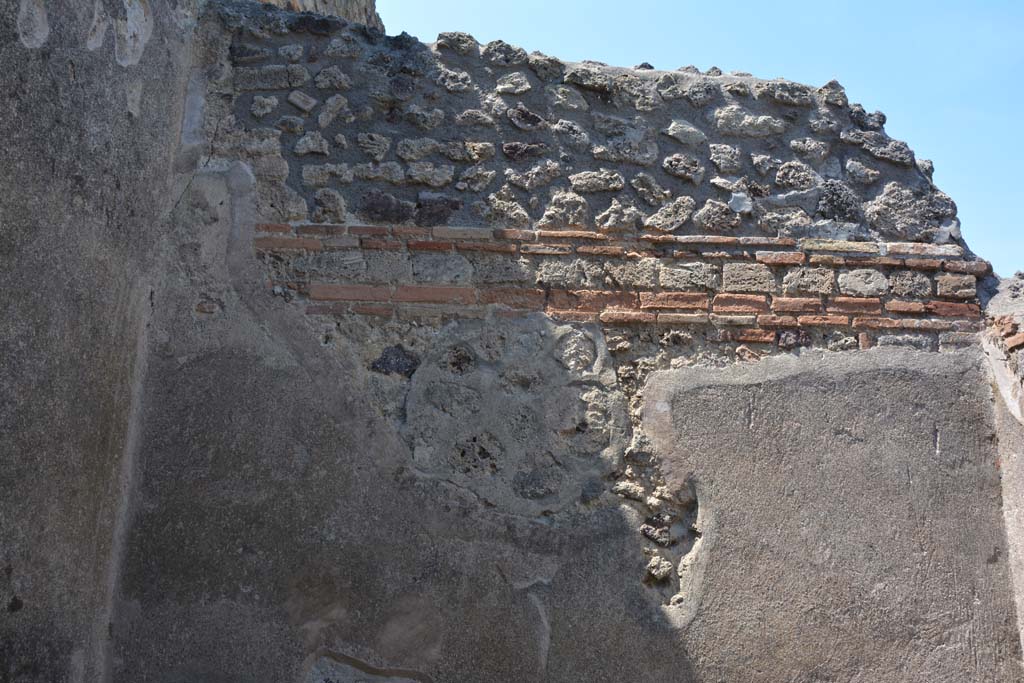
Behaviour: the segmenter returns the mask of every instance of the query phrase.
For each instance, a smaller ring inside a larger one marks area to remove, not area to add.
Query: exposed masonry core
[[[244,160],[257,177],[258,222],[253,249],[267,270],[267,295],[302,310],[325,347],[362,358],[368,392],[408,441],[415,473],[470,492],[483,504],[511,514],[544,517],[573,514],[613,501],[632,507],[643,542],[651,598],[670,607],[684,606],[703,539],[698,489],[669,490],[639,426],[642,391],[651,371],[684,365],[720,365],[813,347],[839,352],[892,344],[939,352],[974,343],[982,320],[976,284],[991,268],[963,247],[954,203],[931,184],[931,166],[884,132],[885,115],[851,105],[837,82],[818,88],[736,74],[616,69],[595,63],[569,64],[498,41],[482,46],[466,34],[442,34],[433,46],[329,18],[224,3],[219,13],[228,30],[214,46],[206,106],[207,167]],[[202,300],[196,315],[217,314],[217,301]],[[539,434],[540,445],[525,449],[526,434]],[[531,404],[538,395],[554,397],[542,407]]]

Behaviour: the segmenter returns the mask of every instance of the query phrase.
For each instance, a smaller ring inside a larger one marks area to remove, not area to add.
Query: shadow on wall
[[[136,519],[130,532],[115,639],[121,665],[116,680],[293,680],[303,671],[306,680],[626,680],[694,680],[681,635],[663,615],[662,596],[644,585],[643,519],[607,490],[605,476],[622,463],[604,450],[624,448],[630,429],[600,337],[535,316],[520,320],[468,321],[438,330],[411,373],[404,362],[381,362],[381,335],[364,337],[361,351],[330,341],[295,308],[266,294],[260,267],[251,257],[252,224],[233,247],[227,237],[240,197],[231,198],[222,175],[196,176],[178,215],[183,270],[158,302],[149,370]],[[375,377],[405,385],[401,420],[378,410],[382,397]],[[202,296],[223,302],[213,314],[196,310]],[[223,253],[239,268],[225,276]]]

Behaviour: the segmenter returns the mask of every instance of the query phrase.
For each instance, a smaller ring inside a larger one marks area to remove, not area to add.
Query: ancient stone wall
[[[980,317],[975,281],[991,270],[959,244],[954,204],[929,182],[930,166],[883,132],[884,116],[848,106],[845,93],[835,82],[818,89],[738,75],[620,70],[593,64],[570,65],[499,42],[481,46],[464,34],[444,34],[434,47],[340,28],[298,44],[290,35],[263,42],[242,31],[233,40],[230,120],[210,119],[220,133],[215,155],[255,159],[263,191],[263,220],[256,246],[268,268],[273,287],[315,315],[483,316],[490,307],[502,311],[542,311],[561,319],[620,325],[682,326],[715,343],[804,345],[906,343],[928,348],[965,343]]]
[[[13,92],[32,79],[51,78],[63,95],[10,98],[7,138],[19,140],[18,162],[1,170],[9,292],[57,263],[62,273],[4,309],[5,387],[20,400],[0,411],[16,459],[2,461],[0,523],[5,619],[0,622],[0,679],[154,681],[543,681],[1020,680],[1021,656],[1006,547],[1024,567],[1002,524],[1000,469],[1018,440],[1001,439],[978,339],[989,267],[962,243],[952,201],[930,183],[930,165],[884,133],[884,116],[849,104],[837,83],[816,88],[734,74],[617,69],[594,63],[568,64],[497,41],[482,47],[466,34],[443,34],[433,46],[332,17],[212,0],[200,22],[182,5],[112,2],[68,9],[78,23],[63,25],[28,0],[0,17],[23,39],[3,53]],[[41,111],[76,136],[25,135]],[[75,99],[83,63],[104,97]]]

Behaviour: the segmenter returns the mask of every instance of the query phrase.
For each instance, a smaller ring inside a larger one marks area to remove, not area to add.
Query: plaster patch
[[[94,16],[87,35],[86,46],[88,50],[93,51],[100,48],[104,43],[106,34],[111,20],[105,9],[101,0],[95,0],[94,9]]]
[[[126,16],[124,20],[118,20],[116,25],[115,40],[115,54],[117,62],[122,66],[131,66],[139,63],[153,31],[153,15],[149,0],[123,0]]]
[[[35,49],[46,43],[50,33],[48,18],[44,0],[21,0],[17,23],[19,38],[25,47]]]

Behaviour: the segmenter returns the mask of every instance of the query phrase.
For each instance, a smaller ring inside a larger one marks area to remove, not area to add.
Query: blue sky
[[[1016,208],[1022,194],[1017,168],[1024,155],[1024,127],[1018,121],[1024,105],[1024,2],[997,0],[943,0],[779,1],[775,2],[663,0],[627,3],[608,0],[519,0],[512,2],[449,0],[378,0],[378,8],[390,35],[404,31],[431,43],[441,31],[462,30],[485,42],[498,38],[568,60],[592,59],[625,67],[645,61],[665,70],[692,64],[704,70],[714,65],[726,71],[747,71],[764,78],[781,77],[818,86],[836,77],[845,87],[852,101],[887,113],[889,135],[907,141],[919,156],[936,162],[935,183],[957,202],[965,238],[974,251],[991,262],[1003,277],[1024,269],[1024,231]]]

